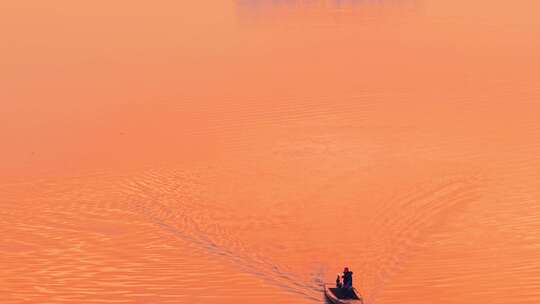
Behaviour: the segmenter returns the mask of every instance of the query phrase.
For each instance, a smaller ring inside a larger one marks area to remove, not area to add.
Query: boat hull
[[[357,291],[357,290],[353,288],[350,292],[352,292],[353,297],[347,298],[343,298],[343,296],[339,294],[340,290],[328,284],[325,284],[324,289],[325,287],[325,294],[329,301],[335,304],[363,304],[363,301],[361,296]]]

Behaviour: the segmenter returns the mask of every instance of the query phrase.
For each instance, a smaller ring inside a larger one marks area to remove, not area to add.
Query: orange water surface
[[[8,0],[0,2],[0,303],[325,303],[321,286],[347,265],[354,271],[354,283],[368,304],[495,304],[540,303],[540,5],[538,1],[434,0],[270,0],[128,1]]]

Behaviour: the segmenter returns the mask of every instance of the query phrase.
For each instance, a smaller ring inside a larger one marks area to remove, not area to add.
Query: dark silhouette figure
[[[348,289],[352,289],[353,283],[352,278],[353,272],[351,271],[349,271],[348,267],[345,267],[343,273],[343,288]]]
[[[336,280],[336,288],[342,288],[342,286],[343,286],[341,282],[340,276],[338,273]]]

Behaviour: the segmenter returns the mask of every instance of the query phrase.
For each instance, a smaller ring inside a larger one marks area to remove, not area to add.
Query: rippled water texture
[[[540,80],[540,25],[538,1],[525,0],[517,2],[446,0],[346,0],[131,1],[7,1],[0,3],[0,235],[0,303],[324,303],[321,286],[346,265],[355,272],[355,283],[369,304],[540,303]]]

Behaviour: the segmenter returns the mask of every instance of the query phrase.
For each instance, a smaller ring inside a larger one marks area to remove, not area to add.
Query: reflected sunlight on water
[[[332,281],[345,264],[354,270],[356,287],[363,293],[367,303],[537,303],[540,299],[540,217],[540,158],[539,87],[535,71],[540,68],[538,3],[528,0],[518,6],[507,3],[426,0],[272,1],[257,0],[142,3],[101,1],[85,4],[57,0],[44,4],[37,1],[1,4],[0,32],[7,42],[1,55],[2,151],[0,185],[1,279],[0,290],[5,303],[295,303],[324,303],[321,284]]]

